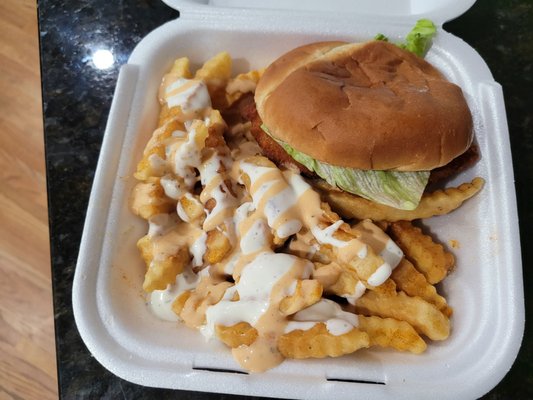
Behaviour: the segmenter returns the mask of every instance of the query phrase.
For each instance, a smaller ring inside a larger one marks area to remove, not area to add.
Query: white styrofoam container
[[[238,374],[229,371],[240,371],[229,350],[215,341],[206,342],[200,334],[181,325],[158,320],[147,309],[141,287],[144,267],[135,246],[135,241],[147,231],[146,223],[130,214],[127,197],[135,183],[132,174],[148,139],[156,126],[159,109],[156,94],[161,78],[176,57],[187,56],[198,65],[221,50],[228,50],[235,60],[235,73],[265,66],[284,52],[301,44],[321,40],[362,41],[380,32],[394,39],[402,39],[419,17],[429,17],[439,25],[467,10],[475,0],[397,1],[394,7],[384,0],[305,2],[305,10],[289,13],[281,8],[302,8],[301,3],[278,1],[267,3],[272,9],[259,9],[265,1],[214,0],[208,5],[201,1],[164,0],[182,12],[180,18],[161,26],[142,40],[120,72],[90,199],[73,286],[73,309],[78,329],[89,350],[102,365],[124,379],[141,385],[189,390],[308,399],[331,398],[342,399],[415,398],[458,399],[479,397],[496,385],[510,368],[518,352],[524,327],[523,290],[517,213],[509,139],[502,92],[481,57],[463,41],[441,29],[427,57],[447,78],[461,86],[473,111],[482,158],[476,166],[450,183],[455,184],[477,176],[485,177],[486,183],[483,191],[452,214],[423,221],[429,230],[445,243],[453,239],[461,245],[454,252],[458,267],[439,288],[454,309],[452,334],[447,341],[430,343],[423,356],[373,349],[336,359],[289,361],[263,374]]]

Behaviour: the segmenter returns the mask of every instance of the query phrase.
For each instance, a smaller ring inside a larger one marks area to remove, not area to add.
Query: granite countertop
[[[133,48],[148,32],[167,21],[177,18],[179,13],[167,7],[161,0],[124,0],[119,2],[99,0],[38,0],[40,31],[43,96],[54,300],[60,394],[62,398],[150,398],[213,399],[240,398],[235,396],[173,391],[141,387],[118,378],[102,367],[90,354],[80,338],[74,321],[71,304],[71,288],[89,194],[120,64],[126,62]],[[533,247],[528,245],[533,237],[533,128],[533,3],[527,0],[480,0],[464,15],[445,25],[445,29],[463,39],[478,51],[488,64],[496,81],[502,84],[505,98],[513,157],[520,223],[525,288],[532,286]],[[533,399],[533,341],[531,295],[526,292],[526,330],[521,350],[511,370],[499,385],[483,398],[489,399]],[[97,49],[111,49],[116,59],[109,69],[96,69],[91,57]]]

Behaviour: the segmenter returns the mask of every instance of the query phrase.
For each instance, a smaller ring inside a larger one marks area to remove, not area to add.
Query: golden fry
[[[189,79],[193,76],[192,75],[190,71],[190,60],[186,57],[182,57],[175,60],[169,72],[169,74],[176,78],[184,78]]]
[[[313,273],[313,278],[320,282],[324,288],[324,291],[329,294],[341,295],[354,293],[356,285],[360,280],[356,272],[352,269],[343,267],[334,261],[326,265],[318,263],[315,263],[315,269]]]
[[[216,109],[223,109],[227,106],[225,90],[227,82],[228,82],[231,76],[232,62],[230,55],[226,52],[221,52],[216,55],[204,63],[200,69],[196,71],[195,78],[202,80],[206,83],[209,91],[213,106]]]
[[[222,325],[216,325],[215,329],[217,337],[224,343],[231,348],[235,348],[242,345],[249,346],[257,339],[258,333],[256,329],[246,322],[241,322],[231,326],[227,327]]]
[[[131,201],[130,208],[134,214],[146,219],[158,214],[164,214],[172,212],[175,208],[175,202],[166,196],[162,187],[159,182],[159,178],[152,178],[149,182],[139,182],[133,189],[130,200]]]
[[[301,310],[314,304],[320,300],[322,296],[322,286],[317,280],[298,280],[296,286],[295,293],[292,295],[284,298],[280,303],[280,310],[283,315],[291,315]]]
[[[411,297],[402,292],[398,292],[397,295],[382,295],[374,291],[368,291],[356,302],[356,313],[368,316],[374,315],[386,318],[387,317],[405,321],[414,327],[416,331],[421,333],[433,340],[444,340],[449,336],[450,330],[450,323],[448,318],[443,314],[432,304],[427,302],[419,297]]]
[[[366,317],[364,316],[358,316],[359,325],[359,329],[367,333],[369,337],[371,346],[389,347],[401,351],[409,351],[416,354],[420,354],[426,350],[427,345],[411,325],[404,321],[400,321],[392,318],[382,318],[375,316]]]
[[[226,99],[228,106],[230,106],[237,101],[246,93],[251,93],[255,92],[255,89],[258,82],[264,71],[264,69],[260,70],[253,70],[246,73],[239,74],[234,78],[229,81],[226,87]]]
[[[368,347],[370,342],[367,334],[355,328],[342,335],[336,336],[328,332],[325,323],[318,323],[312,328],[305,331],[299,330],[295,330],[281,336],[278,341],[278,348],[281,354],[287,358],[299,359],[312,358],[336,357],[352,353],[362,348]]]
[[[476,177],[469,183],[464,183],[456,188],[448,188],[446,189],[424,194],[417,208],[413,210],[402,210],[376,203],[358,196],[344,192],[336,190],[323,181],[312,181],[313,185],[320,191],[323,197],[333,208],[333,209],[346,218],[369,219],[380,221],[388,221],[411,220],[418,219],[447,214],[461,206],[463,202],[472,197],[481,190],[484,184],[484,180],[480,177]]]
[[[205,324],[206,320],[205,315],[207,308],[219,302],[227,289],[233,285],[232,283],[224,281],[215,282],[209,279],[202,279],[194,290],[192,290],[184,302],[179,315],[186,325],[191,328],[199,328]]]
[[[199,196],[190,195],[181,197],[178,203],[178,208],[179,206],[181,211],[185,214],[188,221],[186,222],[192,222],[197,220],[205,216],[205,211],[203,205],[197,197]]]
[[[181,313],[186,302],[189,298],[192,292],[191,290],[187,290],[182,293],[176,298],[172,304],[172,310],[175,314],[179,316]]]
[[[215,264],[223,260],[225,256],[229,253],[232,248],[231,243],[227,237],[219,230],[215,229],[207,233],[207,238],[206,243],[207,249],[204,256],[205,261],[210,264]]]
[[[180,248],[176,253],[161,260],[153,259],[149,264],[143,284],[143,290],[147,292],[151,292],[154,290],[162,290],[166,289],[167,285],[174,283],[178,274],[181,273],[190,260],[189,252],[187,248]]]
[[[413,226],[408,220],[391,223],[389,231],[390,235],[402,250],[406,258],[413,262],[414,266],[424,275],[430,284],[435,284],[444,279],[454,266],[455,262],[453,255],[445,251],[442,245],[435,243],[431,236],[424,234],[420,228]]]
[[[450,317],[452,313],[452,309],[447,304],[446,299],[438,294],[436,289],[433,285],[429,284],[424,275],[417,270],[412,264],[411,262],[404,258],[400,263],[393,271],[391,276],[398,288],[410,296],[417,296],[436,306],[442,313],[448,317]]]
[[[212,109],[208,118],[207,129],[208,127],[208,135],[205,142],[205,146],[208,147],[215,148],[226,147],[226,143],[223,135],[227,128],[227,126],[221,115],[219,111],[215,109]]]
[[[163,176],[166,170],[165,140],[171,137],[173,132],[185,129],[182,123],[176,120],[169,120],[162,125],[162,126],[155,130],[146,147],[143,153],[143,157],[137,166],[137,169],[134,175],[136,179],[145,181],[152,177],[158,177]]]

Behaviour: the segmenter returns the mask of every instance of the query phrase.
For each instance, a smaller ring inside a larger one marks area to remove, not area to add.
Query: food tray
[[[518,352],[524,327],[523,291],[517,214],[508,131],[501,87],[495,81],[482,58],[463,41],[439,28],[439,33],[426,59],[442,71],[447,78],[461,86],[473,111],[477,138],[482,157],[476,166],[450,183],[455,185],[479,175],[487,181],[483,190],[454,213],[424,221],[424,225],[444,244],[455,243],[456,269],[439,288],[454,309],[451,337],[444,342],[430,343],[425,354],[416,355],[373,349],[336,359],[288,361],[263,374],[243,374],[226,347],[216,341],[206,342],[202,335],[181,325],[159,320],[149,312],[142,290],[144,265],[134,244],[146,232],[146,223],[129,212],[128,198],[135,181],[132,174],[148,139],[156,126],[159,108],[156,96],[161,78],[177,56],[188,56],[196,66],[224,49],[235,59],[234,73],[263,67],[289,49],[312,41],[329,40],[363,41],[379,32],[400,41],[419,17],[428,16],[439,25],[466,10],[474,1],[435,1],[433,10],[424,9],[421,1],[398,1],[406,6],[379,11],[379,2],[361,1],[359,10],[349,1],[332,2],[348,7],[343,16],[323,10],[323,2],[310,2],[308,9],[289,14],[279,9],[234,8],[242,5],[237,1],[214,1],[218,6],[192,1],[166,0],[170,5],[180,10],[180,18],[161,26],[142,40],[120,72],[105,134],[88,208],[73,287],[74,314],[79,331],[89,350],[102,365],[121,378],[141,385],[178,389],[302,399],[337,398],[454,399],[479,397],[496,385],[510,368]],[[252,0],[250,7],[263,4]]]

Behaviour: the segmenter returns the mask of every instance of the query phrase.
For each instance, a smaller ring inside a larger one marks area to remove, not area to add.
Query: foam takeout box
[[[396,0],[271,1],[243,0],[163,0],[180,11],[180,17],[156,29],[139,43],[119,75],[90,199],[73,286],[73,308],[78,329],[89,350],[100,363],[119,377],[141,385],[189,390],[305,399],[334,398],[454,399],[479,397],[496,385],[512,365],[520,346],[524,322],[522,277],[516,205],[508,131],[501,87],[494,80],[485,62],[470,46],[442,29],[442,24],[467,10],[475,0]],[[476,166],[450,183],[457,184],[480,175],[487,181],[483,191],[452,214],[423,221],[427,228],[443,243],[455,242],[456,269],[439,288],[454,309],[451,337],[446,341],[430,343],[426,352],[419,355],[372,349],[335,359],[288,361],[263,374],[243,374],[227,349],[216,341],[206,342],[202,335],[183,326],[159,320],[150,313],[141,289],[144,267],[135,246],[136,240],[146,233],[146,223],[129,212],[128,197],[134,182],[132,174],[148,139],[156,126],[159,109],[157,91],[161,79],[176,57],[187,55],[196,66],[224,49],[235,59],[234,73],[263,67],[289,49],[312,41],[331,40],[362,41],[382,32],[394,41],[402,38],[421,17],[432,19],[440,29],[427,58],[450,80],[461,86],[474,115],[476,134],[482,157]]]

